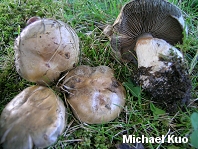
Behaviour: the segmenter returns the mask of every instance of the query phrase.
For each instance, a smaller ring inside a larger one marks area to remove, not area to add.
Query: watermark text
[[[134,135],[123,135],[123,143],[159,143],[157,144],[161,143],[165,143],[165,141],[168,143],[188,143],[188,138],[186,137],[178,137],[174,135],[169,135],[165,137],[165,135],[163,135],[159,137],[147,137],[143,135],[141,137],[137,137]]]

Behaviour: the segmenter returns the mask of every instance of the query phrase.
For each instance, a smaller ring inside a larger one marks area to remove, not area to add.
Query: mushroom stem
[[[168,103],[173,103],[176,101],[182,100],[183,104],[188,102],[190,95],[190,91],[191,85],[186,68],[183,56],[181,52],[177,49],[165,41],[161,39],[154,38],[148,34],[146,34],[137,39],[135,50],[137,55],[138,63],[138,72],[137,77],[138,83],[142,84],[142,88],[149,92],[155,99]]]
[[[183,60],[183,56],[181,52],[177,49],[169,44],[165,41],[161,39],[154,38],[149,34],[144,34],[143,36],[139,37],[137,41],[135,50],[137,55],[138,63],[138,68],[142,67],[146,67],[147,68],[152,67],[151,70],[152,70],[151,72],[153,73],[160,70],[164,68],[164,69],[168,70],[172,63],[167,60],[174,56],[178,58],[181,58],[182,62]]]
[[[138,74],[133,76],[137,82],[137,83],[142,85],[142,88],[151,93],[152,97],[153,97],[162,103],[173,105],[171,104],[172,103],[181,101],[186,104],[190,97],[191,82],[189,78],[182,53],[177,49],[173,47],[176,44],[182,44],[184,36],[183,32],[186,31],[187,32],[181,10],[176,6],[165,0],[131,0],[130,2],[125,4],[122,8],[117,18],[112,26],[107,26],[103,31],[109,38],[111,45],[113,50],[116,55],[121,61],[129,63],[138,61]],[[137,59],[135,58],[134,55],[137,55]]]
[[[152,34],[148,33],[144,33],[140,35],[137,39],[137,41],[140,40],[149,38],[153,38]]]

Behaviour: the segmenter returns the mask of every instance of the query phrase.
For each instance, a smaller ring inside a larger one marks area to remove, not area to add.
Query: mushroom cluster
[[[111,47],[119,59],[125,62],[138,62],[138,72],[133,77],[137,83],[141,85],[143,89],[151,94],[154,99],[162,103],[168,104],[168,108],[173,109],[178,104],[185,104],[189,102],[191,85],[183,55],[181,51],[174,47],[175,44],[182,44],[182,39],[187,31],[185,27],[184,20],[180,9],[174,5],[164,0],[133,0],[123,6],[120,13],[112,26],[111,25],[107,25],[103,32],[110,38]]]
[[[126,91],[120,82],[114,77],[114,73],[112,69],[106,66],[91,67],[83,65],[77,66],[79,59],[80,48],[79,47],[79,38],[73,29],[67,24],[61,21],[50,19],[43,19],[34,17],[27,21],[28,26],[24,28],[21,33],[15,41],[15,63],[17,72],[25,79],[38,84],[31,87],[26,88],[7,104],[0,117],[0,144],[3,144],[4,149],[12,149],[17,148],[26,149],[30,149],[34,147],[40,148],[44,148],[55,143],[66,127],[67,119],[66,109],[63,101],[56,95],[54,91],[46,86],[57,84],[62,93],[67,93],[66,102],[68,102],[76,118],[85,123],[93,124],[106,123],[113,120],[118,117],[124,106],[125,102]],[[182,15],[181,10],[174,5],[164,0],[132,0],[124,6],[113,25],[109,25],[104,29],[104,33],[108,36],[113,50],[120,59],[126,62],[136,62],[136,57],[138,64],[138,71],[133,77],[137,83],[141,85],[143,89],[150,93],[154,99],[161,102],[167,104],[169,109],[173,109],[179,103],[187,103],[190,97],[191,84],[186,67],[184,58],[182,53],[179,49],[175,48],[175,44],[182,44],[183,35],[186,31]]]
[[[3,149],[13,149],[17,148],[26,149],[30,149],[34,147],[44,148],[53,144],[58,140],[58,136],[62,134],[66,126],[67,118],[66,109],[62,100],[50,88],[44,87],[57,80],[62,72],[70,70],[78,63],[79,57],[79,40],[77,35],[71,27],[65,23],[57,20],[47,19],[41,19],[37,17],[32,17],[27,22],[28,26],[25,27],[16,40],[14,48],[15,50],[15,63],[17,72],[24,78],[29,81],[37,83],[38,85],[26,88],[7,104],[0,117],[0,144],[3,144]]]
[[[61,21],[49,19],[42,19],[38,17],[31,17],[28,21],[26,26],[15,41],[15,64],[17,72],[26,80],[36,83],[36,85],[26,88],[7,104],[0,116],[0,144],[2,144],[4,149],[13,149],[18,148],[22,149],[43,148],[47,147],[55,143],[66,127],[67,119],[66,109],[63,101],[56,95],[54,91],[46,86],[58,84],[63,81],[60,87],[62,92],[68,92],[68,99],[66,99],[71,107],[75,116],[82,122],[93,124],[106,123],[115,119],[121,112],[125,103],[125,90],[121,83],[120,83],[115,79],[113,70],[106,66],[91,67],[87,66],[80,66],[76,67],[78,63],[80,50],[79,47],[79,38],[73,29],[67,24]],[[65,76],[64,81],[61,76],[62,74]]]

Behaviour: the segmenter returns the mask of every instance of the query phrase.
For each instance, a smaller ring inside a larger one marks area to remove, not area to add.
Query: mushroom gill
[[[174,45],[183,43],[184,32],[187,32],[181,10],[176,6],[164,0],[132,0],[124,5],[120,13],[112,26],[108,25],[104,30],[104,33],[109,37],[111,46],[113,50],[120,60],[130,63],[133,62],[138,63],[138,67],[137,74],[133,73],[133,77],[137,83],[139,83],[145,91],[150,93],[154,99],[167,105],[167,109],[178,106],[182,104],[187,104],[190,98],[191,82],[188,73],[186,64],[182,52],[174,47]]]

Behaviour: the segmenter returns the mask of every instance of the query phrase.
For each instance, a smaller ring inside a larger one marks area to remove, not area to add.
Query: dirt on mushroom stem
[[[134,63],[138,65],[137,71],[132,72],[135,82],[141,85],[143,89],[151,95],[154,100],[160,103],[165,103],[167,111],[175,111],[177,106],[181,107],[181,105],[187,104],[190,98],[191,83],[183,57],[183,54],[173,46],[176,44],[182,44],[183,42],[184,32],[187,32],[181,10],[176,6],[169,2],[164,0],[132,0],[124,5],[113,25],[107,25],[103,32],[109,39],[113,51],[121,61],[134,65]],[[171,52],[172,47],[176,57],[172,56]]]
[[[191,83],[187,69],[186,65],[185,64],[182,59],[177,57],[178,56],[175,56],[168,59],[160,58],[160,61],[172,63],[168,70],[163,70],[163,67],[161,70],[157,71],[154,73],[150,73],[152,68],[153,67],[144,67],[142,66],[137,69],[136,72],[133,72],[132,79],[138,84],[142,85],[144,83],[143,82],[140,78],[140,76],[146,76],[149,81],[149,85],[145,88],[145,91],[149,93],[156,102],[160,105],[166,109],[166,111],[170,113],[170,114],[174,114],[177,110],[187,104],[188,106],[191,95],[191,87],[192,89]]]

